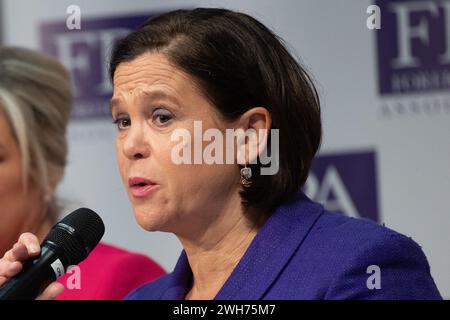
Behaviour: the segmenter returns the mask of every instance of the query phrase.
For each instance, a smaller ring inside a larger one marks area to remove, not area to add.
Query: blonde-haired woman
[[[55,190],[63,176],[67,153],[66,130],[71,110],[72,100],[69,75],[62,65],[54,59],[35,51],[21,48],[0,48],[0,205],[1,209],[0,224],[0,256],[4,255],[22,233],[29,232],[21,237],[38,237],[41,241],[58,218],[60,210]],[[101,243],[80,266],[82,273],[82,287],[66,291],[58,298],[75,299],[120,299],[133,288],[163,274],[163,270],[151,260],[141,255],[135,254]],[[125,264],[133,269],[133,277],[127,276],[122,267]],[[104,267],[107,260],[107,270],[103,267],[101,276],[95,273],[101,260]],[[4,256],[20,254],[25,249],[16,247],[16,251],[10,251]],[[121,278],[121,281],[103,281],[105,277]],[[55,294],[60,293],[62,288],[56,285],[53,289]],[[39,248],[27,248],[33,251],[39,252]],[[0,269],[8,267],[4,261]],[[6,280],[0,277],[0,285]],[[104,282],[108,287],[98,285]],[[21,267],[15,263],[15,268]]]

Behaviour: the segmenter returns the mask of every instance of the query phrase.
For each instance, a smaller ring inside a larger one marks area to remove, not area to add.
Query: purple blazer
[[[442,299],[430,273],[430,268],[426,258],[419,245],[410,238],[368,220],[350,218],[341,214],[328,212],[321,205],[310,200],[302,192],[295,199],[279,207],[262,227],[240,261],[215,298],[219,300],[276,299]],[[193,278],[186,255],[183,250],[173,272],[140,287],[128,295],[126,299],[184,299]],[[379,266],[379,273],[375,274],[373,269],[368,266]],[[373,286],[379,274],[379,289]]]

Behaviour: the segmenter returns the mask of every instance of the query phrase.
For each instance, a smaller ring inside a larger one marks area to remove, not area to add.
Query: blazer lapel
[[[173,272],[170,275],[171,279],[168,287],[160,299],[164,300],[184,300],[188,290],[192,281],[192,272],[189,265],[187,257],[186,252],[183,250],[178,260]]]
[[[255,300],[262,299],[264,295],[301,244],[308,233],[323,211],[323,207],[309,200],[303,193],[299,193],[295,200],[280,207],[274,212],[255,237],[247,251],[215,298],[218,300]]]

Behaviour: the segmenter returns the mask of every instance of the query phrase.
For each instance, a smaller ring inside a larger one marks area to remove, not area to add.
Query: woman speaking
[[[53,58],[33,50],[14,47],[0,47],[0,209],[0,256],[4,255],[23,232],[32,232],[41,242],[59,219],[63,206],[56,195],[56,189],[63,177],[69,147],[66,138],[66,131],[72,107],[71,83],[68,73],[60,63]],[[78,272],[72,276],[82,275],[77,283],[70,281],[69,273],[58,280],[61,285],[67,285],[63,294],[58,295],[58,299],[86,300],[122,299],[133,289],[164,274],[160,266],[147,257],[102,242],[90,253],[90,259],[80,262]],[[17,263],[10,265],[16,272],[21,266]],[[0,273],[5,263],[0,262]],[[0,285],[6,280],[0,276]],[[25,233],[22,238],[31,237]],[[19,249],[16,254],[21,254]]]
[[[419,245],[409,238],[372,222],[354,219],[326,211],[323,207],[307,198],[301,191],[321,141],[321,121],[318,95],[307,73],[289,53],[280,39],[265,26],[248,15],[227,10],[201,8],[193,10],[177,10],[154,18],[119,42],[112,53],[110,69],[114,92],[111,102],[111,112],[118,129],[116,143],[118,163],[123,182],[134,210],[136,220],[145,230],[169,232],[176,235],[184,248],[173,272],[139,288],[128,295],[127,299],[441,299],[430,273],[429,265]],[[23,256],[10,254],[2,259],[0,275],[7,278],[15,273],[9,269],[12,263],[25,260]],[[37,242],[29,237],[17,244],[11,252]],[[373,278],[370,269],[378,273],[378,278]],[[229,136],[237,137],[230,142]]]

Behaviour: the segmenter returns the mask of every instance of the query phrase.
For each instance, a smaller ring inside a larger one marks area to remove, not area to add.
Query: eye
[[[131,121],[128,116],[122,115],[120,115],[112,122],[117,125],[118,130],[123,130],[130,126],[131,125]]]
[[[163,108],[159,108],[155,109],[152,115],[152,120],[156,125],[161,126],[165,125],[171,120],[174,118],[172,113],[169,111]]]

